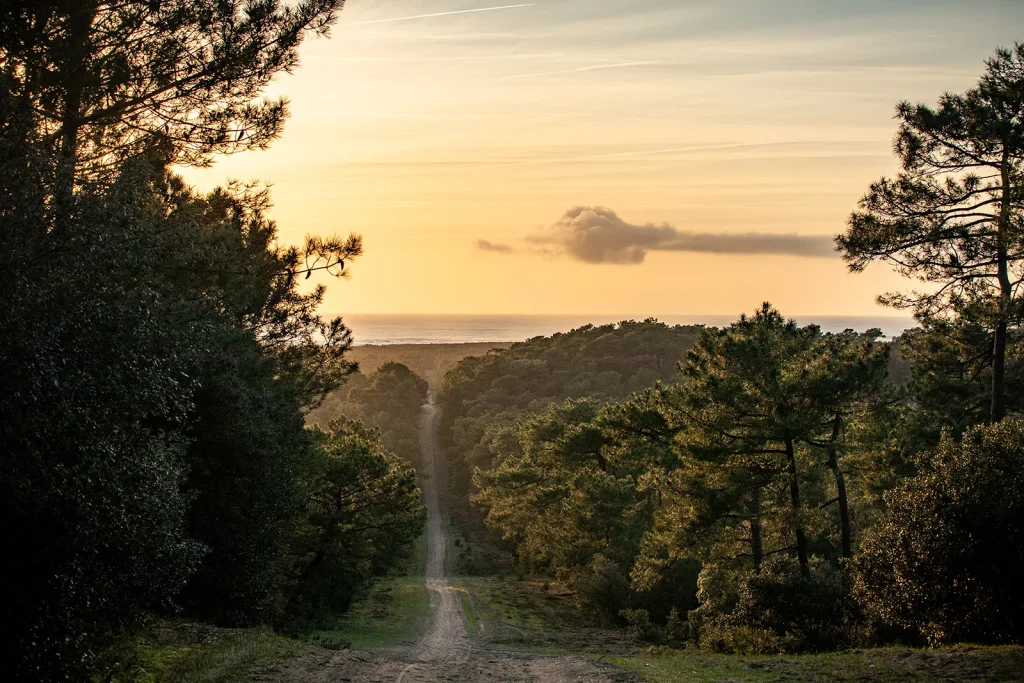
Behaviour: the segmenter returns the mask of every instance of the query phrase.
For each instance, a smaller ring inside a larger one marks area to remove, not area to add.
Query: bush
[[[665,639],[671,643],[681,643],[687,639],[688,635],[688,625],[686,620],[680,617],[678,609],[673,607],[668,616],[665,627]]]
[[[938,644],[959,641],[991,643],[1020,642],[1024,639],[1024,589],[1020,581],[1024,552],[1024,420],[1005,420],[997,425],[970,429],[959,444],[946,433],[929,470],[909,480],[886,496],[887,509],[881,522],[865,537],[854,571],[855,591],[870,616],[915,638]]]
[[[744,653],[793,653],[832,650],[848,645],[856,639],[857,612],[844,571],[824,562],[813,563],[806,574],[789,559],[779,558],[765,564],[759,573],[734,573],[712,566],[701,582],[701,606],[689,614],[691,636],[702,650]]]
[[[637,640],[653,640],[657,634],[657,630],[651,621],[649,612],[645,609],[622,609],[619,614],[627,623],[630,635]]]
[[[626,609],[630,593],[628,579],[617,563],[598,553],[577,580],[575,586],[578,601],[583,609],[589,612],[604,625],[608,625]]]

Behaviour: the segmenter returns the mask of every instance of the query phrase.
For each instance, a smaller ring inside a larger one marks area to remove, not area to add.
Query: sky
[[[366,248],[346,281],[329,281],[325,313],[522,314],[735,314],[769,301],[787,315],[873,315],[891,313],[874,302],[879,293],[913,287],[881,264],[853,275],[829,246],[871,181],[898,170],[891,151],[894,107],[901,100],[934,103],[941,94],[974,86],[994,48],[1024,39],[1024,0],[632,0],[497,0],[348,0],[329,39],[310,40],[301,47],[299,68],[275,81],[269,94],[289,98],[291,114],[283,135],[269,150],[224,157],[209,169],[184,169],[186,180],[205,191],[229,179],[258,180],[271,185],[281,243],[298,244],[306,234],[360,233]]]

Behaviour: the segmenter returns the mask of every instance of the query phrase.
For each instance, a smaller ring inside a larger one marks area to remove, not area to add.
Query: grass
[[[470,577],[455,577],[452,582],[459,588],[469,636],[477,647],[547,653],[584,652],[603,654],[631,649],[623,632],[592,627],[579,613],[572,594],[559,584],[538,578]]]
[[[306,636],[307,640],[329,649],[350,649],[368,650],[385,649],[412,643],[424,632],[430,615],[429,596],[423,578],[426,553],[426,543],[424,535],[416,543],[413,556],[404,570],[376,580],[352,605],[332,629],[314,631]]]
[[[889,647],[812,655],[780,656],[750,656],[702,653],[661,648],[640,649],[622,630],[593,627],[578,611],[572,594],[559,584],[539,578],[463,577],[452,580],[459,587],[469,636],[476,646],[486,649],[526,651],[555,654],[565,653],[586,654],[615,665],[649,683],[768,683],[809,683],[819,681],[846,683],[914,681],[938,683],[1024,681],[1024,646],[993,647],[964,645],[948,648],[927,650]]]
[[[606,658],[610,662],[650,683],[665,683],[683,681],[690,683],[733,682],[788,682],[835,681],[841,683],[914,681],[931,682],[975,681],[979,682],[1024,681],[1024,646],[986,647],[958,646],[951,648],[928,650],[914,650],[903,648],[881,648],[815,655],[783,656],[760,656],[720,655],[670,651]]]
[[[275,634],[267,629],[226,629],[183,621],[160,621],[137,633],[126,637],[105,652],[102,657],[105,671],[93,680],[121,683],[208,683],[232,681],[243,677],[254,668],[279,662],[298,652],[303,646],[301,642]]]

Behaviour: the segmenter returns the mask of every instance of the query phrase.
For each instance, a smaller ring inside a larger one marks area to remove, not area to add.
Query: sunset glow
[[[350,0],[328,40],[312,40],[301,47],[302,66],[276,86],[292,103],[286,134],[267,151],[220,159],[210,170],[184,169],[187,179],[205,190],[234,177],[271,183],[283,242],[298,242],[306,233],[361,232],[367,248],[346,283],[330,283],[326,310],[339,313],[599,313],[637,316],[679,313],[738,314],[768,299],[789,314],[884,314],[874,300],[877,293],[909,285],[880,265],[861,275],[849,274],[838,255],[790,255],[783,249],[750,252],[648,248],[641,262],[585,262],[553,244],[537,244],[574,206],[605,207],[632,226],[667,225],[682,233],[712,238],[751,234],[824,241],[839,231],[870,181],[897,170],[891,149],[893,107],[902,99],[934,103],[943,92],[970,88],[994,45],[1011,45],[1024,21],[1024,6],[1014,0],[964,3],[933,0],[856,2],[734,0],[730,2],[555,0],[505,5],[466,1]]]

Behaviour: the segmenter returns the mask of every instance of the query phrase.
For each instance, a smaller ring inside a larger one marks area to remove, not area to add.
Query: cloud
[[[599,70],[627,68],[632,67],[656,65],[661,64],[660,60],[650,61],[622,62],[618,63],[592,65],[583,67],[531,73],[507,76],[497,79],[503,81],[536,77],[579,73]]]
[[[626,222],[612,210],[604,207],[577,206],[571,209],[545,232],[528,238],[532,243],[551,245],[569,257],[587,263],[641,264],[650,251],[672,251],[717,254],[756,255],[783,255],[818,258],[835,256],[833,237],[829,235],[807,235],[751,232],[745,233],[708,233],[681,230],[667,223],[638,225]]]
[[[524,4],[517,4],[449,11],[399,17],[395,17],[345,23],[343,26],[352,26],[413,20],[463,14],[531,7],[536,3],[526,3]]]
[[[499,243],[494,243],[483,239],[475,241],[476,248],[483,251],[493,252],[503,254],[508,254],[513,252],[514,250],[511,246]]]

